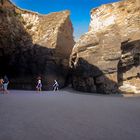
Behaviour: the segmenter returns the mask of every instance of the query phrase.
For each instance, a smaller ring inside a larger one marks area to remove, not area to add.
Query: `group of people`
[[[0,78],[0,93],[1,91],[4,95],[6,93],[7,95],[8,91],[7,89],[8,87],[9,81],[7,76],[5,74],[4,78]],[[38,77],[37,80],[37,86],[36,87],[37,91],[42,91],[42,86],[41,77]],[[57,81],[58,80],[54,80],[54,83],[52,87],[53,87],[53,91],[55,91],[59,90],[59,85]]]
[[[8,77],[5,75],[4,78],[0,78],[0,92],[4,93],[2,94],[7,94],[8,92],[7,88],[9,83]]]
[[[37,87],[36,85],[36,87],[37,91],[41,91],[42,90],[42,86],[41,77],[38,77]],[[59,85],[57,81],[58,80],[54,80],[53,89],[53,91],[55,91],[59,90]]]

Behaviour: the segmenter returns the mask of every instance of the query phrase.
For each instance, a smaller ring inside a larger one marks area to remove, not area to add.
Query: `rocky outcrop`
[[[140,79],[139,75],[140,71],[140,8],[139,1],[135,0],[126,0],[115,3],[104,5],[91,11],[91,20],[90,24],[89,31],[80,38],[74,47],[71,56],[70,65],[72,69],[72,83],[74,88],[78,90],[92,92],[116,93],[120,92],[127,93],[140,93]]]
[[[40,14],[21,9],[17,7],[7,0],[1,0],[0,3],[0,66],[1,64],[0,73],[1,75],[6,74],[10,77],[11,81],[9,86],[17,88],[31,89],[35,87],[36,77],[39,75],[42,76],[43,85],[44,89],[52,87],[52,83],[54,79],[57,79],[62,88],[65,84],[68,72],[69,57],[72,50],[74,44],[73,35],[73,29],[72,24],[69,17],[69,11],[65,11],[53,13],[46,15],[40,15]]]

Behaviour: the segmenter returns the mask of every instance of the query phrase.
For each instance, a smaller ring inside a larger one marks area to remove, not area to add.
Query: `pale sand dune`
[[[21,91],[11,90],[9,94],[6,95],[0,94],[0,140],[140,140],[140,97],[129,98],[125,98],[117,96],[102,95],[80,94],[71,90],[64,90],[57,92],[49,91],[45,91],[38,93],[35,91]]]

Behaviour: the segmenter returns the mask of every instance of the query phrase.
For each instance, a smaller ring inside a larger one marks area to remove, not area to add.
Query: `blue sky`
[[[18,6],[24,9],[26,9],[37,12],[43,14],[47,14],[51,12],[56,12],[64,10],[70,10],[71,12],[71,16],[70,16],[74,29],[74,35],[75,39],[77,39],[83,34],[88,31],[89,24],[90,20],[90,13],[91,9],[99,6],[103,4],[105,4],[115,2],[119,0],[10,0]]]

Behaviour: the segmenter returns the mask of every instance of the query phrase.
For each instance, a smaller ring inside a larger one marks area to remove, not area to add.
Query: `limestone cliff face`
[[[68,73],[68,69],[69,57],[72,50],[74,44],[73,35],[73,29],[72,24],[69,17],[69,11],[65,11],[53,13],[46,15],[40,15],[40,14],[21,9],[20,9],[7,0],[2,0],[0,3],[0,63],[1,67],[0,74],[8,74],[11,80],[11,85],[13,88],[15,84],[17,88],[26,88],[30,89],[35,86],[33,81],[37,81],[35,79],[38,75],[42,76],[42,80],[44,83],[44,88],[48,88],[51,86],[54,79],[58,79],[60,86],[64,86],[66,77]]]
[[[72,68],[73,72],[73,76],[72,80],[74,88],[78,90],[93,92],[98,92],[113,93],[119,92],[130,93],[140,93],[140,80],[139,76],[140,70],[140,6],[139,1],[135,0],[126,0],[115,3],[104,5],[91,11],[91,20],[88,32],[81,37],[74,47],[72,52],[70,64]]]

